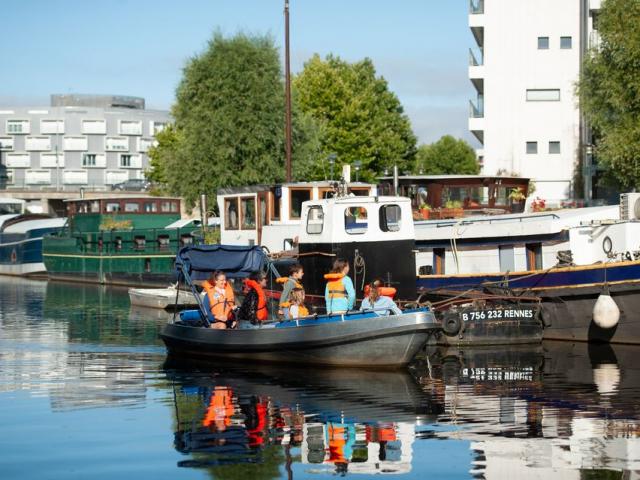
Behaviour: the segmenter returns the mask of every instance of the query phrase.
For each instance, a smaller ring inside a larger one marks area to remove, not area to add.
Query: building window
[[[25,150],[30,151],[46,151],[51,150],[51,144],[50,137],[46,136],[41,136],[36,137],[27,136],[25,139]]]
[[[302,203],[311,199],[311,189],[290,189],[290,219],[300,219],[301,215],[302,207]]]
[[[96,154],[83,154],[82,160],[82,164],[84,167],[95,166],[96,166]]]
[[[119,125],[119,135],[142,135],[142,122],[138,120],[133,121],[127,120],[120,120]]]
[[[125,151],[129,150],[129,142],[128,138],[124,137],[106,137],[105,142],[105,151]]]
[[[560,37],[560,48],[563,49],[571,49],[572,47],[572,37],[570,36],[562,36],[564,37]]]
[[[88,150],[88,137],[63,137],[63,149],[66,151],[84,151]]]
[[[538,37],[538,49],[549,49],[549,37]]]
[[[40,153],[40,168],[56,168],[65,166],[65,158],[63,154],[51,152],[52,153]]]
[[[323,225],[324,219],[323,210],[321,206],[311,206],[308,212],[307,221],[307,234],[321,234],[323,230]]]
[[[549,144],[549,154],[559,154],[561,153],[560,142],[558,141],[550,141]]]
[[[124,154],[120,156],[120,166],[123,167],[131,167],[131,165],[132,155],[126,154]]]
[[[7,120],[6,125],[6,133],[11,134],[26,134],[30,133],[30,120]]]
[[[538,146],[537,142],[533,141],[529,142],[526,142],[526,153],[529,154],[537,154],[538,152]]]
[[[560,89],[526,89],[526,101],[560,101]]]
[[[14,146],[14,141],[13,137],[0,137],[0,151],[8,151],[13,150]]]
[[[381,207],[379,213],[380,229],[384,232],[396,232],[400,230],[401,211],[400,206],[396,205],[386,205]]]
[[[42,119],[40,125],[40,134],[64,134],[64,120],[46,119]]]
[[[365,207],[353,206],[355,207],[349,207],[345,209],[344,217],[345,225],[345,231],[349,234],[362,234],[366,233],[368,225],[367,216],[367,211]]]
[[[106,134],[106,120],[82,120],[82,126],[81,126],[83,134]]]
[[[120,154],[120,168],[141,168],[140,156],[132,154]]]

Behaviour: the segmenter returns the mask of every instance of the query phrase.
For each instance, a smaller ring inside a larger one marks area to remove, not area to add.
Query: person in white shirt
[[[398,315],[403,314],[401,310],[391,298],[386,296],[381,295],[380,290],[384,285],[382,281],[376,278],[369,286],[369,295],[362,301],[360,309],[362,311],[369,310],[373,310],[377,315],[382,316],[394,314]]]

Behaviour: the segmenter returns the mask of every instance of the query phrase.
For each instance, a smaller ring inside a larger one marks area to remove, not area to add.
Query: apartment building
[[[589,48],[598,42],[595,26],[601,0],[470,0],[469,25],[476,44],[469,51],[469,77],[476,91],[476,98],[470,101],[469,129],[481,144],[478,154],[484,174],[493,175],[503,172],[532,178],[537,186],[535,194],[553,204],[575,197],[578,181],[590,190],[591,163],[590,132],[583,120],[575,91],[583,58]],[[587,172],[587,182],[577,173]]]
[[[111,185],[131,179],[142,178],[148,165],[147,151],[155,142],[155,134],[166,126],[170,119],[168,111],[146,110],[144,98],[112,95],[52,95],[50,106],[12,107],[0,107],[0,162],[6,169],[6,189],[34,189],[77,190],[81,188],[106,191]]]

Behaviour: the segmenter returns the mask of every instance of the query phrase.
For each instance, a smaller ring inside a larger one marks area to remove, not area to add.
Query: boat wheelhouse
[[[44,258],[50,278],[78,281],[148,286],[159,285],[164,286],[174,278],[173,264],[177,249],[196,242],[195,231],[200,222],[181,220],[180,199],[169,197],[105,197],[103,198],[71,200],[66,201],[69,218],[68,229],[58,236],[47,238],[44,243]]]
[[[263,185],[223,188],[218,191],[217,200],[222,219],[221,226],[221,243],[225,245],[261,245],[274,252],[294,249],[301,222],[302,204],[306,201],[319,200],[332,197],[336,191],[336,182],[318,181],[320,182],[306,182],[290,183],[272,186]],[[356,196],[376,196],[376,187],[370,184],[354,182],[348,184],[349,193]]]
[[[395,194],[410,198],[415,219],[434,219],[459,217],[473,215],[490,215],[523,212],[529,187],[529,179],[520,177],[471,175],[409,175],[396,177],[380,177],[378,187],[380,194],[387,195]],[[397,190],[393,185],[397,181]]]

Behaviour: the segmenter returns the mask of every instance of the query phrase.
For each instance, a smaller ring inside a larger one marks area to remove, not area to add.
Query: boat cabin
[[[335,259],[341,257],[349,262],[351,270],[349,274],[353,281],[357,297],[362,298],[365,285],[378,278],[397,289],[398,297],[405,300],[415,298],[416,286],[414,244],[415,233],[410,199],[400,197],[367,197],[347,196],[304,202],[302,206],[301,223],[299,230],[298,259],[308,273],[304,278],[305,289],[313,295],[324,295],[325,281],[322,275],[329,272]]]
[[[25,200],[8,197],[0,197],[0,216],[5,215],[17,215],[26,213],[26,202]]]
[[[472,175],[414,175],[397,177],[398,190],[395,194],[411,198],[415,219],[431,219],[452,218],[473,215],[485,215],[523,212],[529,185],[529,178],[494,176]],[[394,195],[394,177],[380,177],[378,188],[381,195]]]
[[[221,220],[221,243],[227,245],[263,245],[271,251],[291,250],[295,246],[303,210],[302,206],[305,201],[320,200],[333,197],[336,192],[336,183],[326,181],[290,183],[272,186],[263,185],[223,188],[218,191],[217,199]],[[376,187],[370,184],[354,182],[347,185],[349,193],[355,196],[376,195]]]

